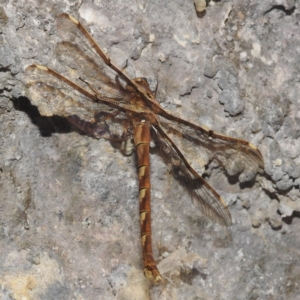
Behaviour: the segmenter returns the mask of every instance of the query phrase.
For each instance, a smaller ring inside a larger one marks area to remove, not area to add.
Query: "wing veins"
[[[253,178],[257,172],[263,169],[264,165],[263,158],[259,150],[255,146],[244,140],[226,136],[209,129],[204,126],[200,126],[177,117],[165,111],[163,117],[168,120],[160,120],[160,124],[168,130],[168,134],[175,139],[175,143],[178,144],[182,143],[182,140],[185,140],[184,149],[188,149],[192,158],[199,155],[206,158],[205,166],[210,161],[214,159],[225,169],[230,176],[241,174],[245,171],[250,171],[249,175]]]
[[[232,223],[231,219],[231,215],[228,208],[226,204],[219,194],[193,169],[179,149],[168,135],[164,131],[159,125],[154,127],[157,133],[159,133],[158,138],[161,140],[159,141],[164,143],[164,146],[168,146],[168,151],[176,155],[175,156],[179,157],[180,161],[176,167],[180,171],[177,173],[183,172],[183,178],[186,186],[191,186],[193,189],[189,191],[192,197],[193,202],[195,206],[199,208],[205,216],[218,223],[222,225],[228,226]],[[169,158],[172,155],[168,155]],[[161,138],[159,136],[160,134]]]
[[[71,27],[76,26],[78,29],[85,37],[91,46],[104,62],[104,63],[118,74],[126,83],[130,85],[137,94],[147,103],[151,105],[159,110],[161,110],[152,98],[152,94],[146,92],[133,80],[114,63],[112,61],[102,50],[101,48],[90,34],[80,22],[71,16],[65,13],[64,13],[59,16],[59,19],[63,20],[64,22],[68,22]]]

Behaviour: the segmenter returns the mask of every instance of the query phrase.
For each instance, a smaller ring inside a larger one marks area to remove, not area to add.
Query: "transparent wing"
[[[258,149],[247,141],[226,136],[215,132],[207,128],[196,125],[184,120],[174,117],[175,120],[170,121],[165,119],[160,118],[160,123],[165,129],[167,134],[182,151],[188,160],[193,162],[192,166],[203,171],[205,166],[210,162],[213,161],[225,169],[229,176],[238,176],[240,182],[246,182],[251,180],[256,176],[257,172],[261,172],[264,167],[263,157]]]
[[[153,126],[156,140],[160,147],[163,158],[176,179],[185,187],[186,187],[192,199],[193,204],[200,209],[203,214],[210,219],[222,225],[228,226],[231,225],[231,216],[228,208],[225,202],[215,190],[191,167],[178,148],[160,126]]]
[[[40,113],[44,116],[51,116],[56,115],[68,118],[71,123],[80,129],[97,138],[116,138],[118,135],[121,139],[125,132],[131,132],[128,128],[130,125],[127,120],[126,114],[116,108],[113,108],[103,103],[95,101],[97,100],[95,95],[84,89],[80,86],[67,84],[68,80],[57,73],[45,67],[34,65],[30,65],[25,71],[27,82],[27,95],[33,104],[37,106]],[[55,74],[60,77],[53,76]]]
[[[132,99],[127,90],[125,90],[127,84],[107,63],[107,59],[110,61],[98,45],[78,21],[66,14],[62,14],[57,19],[57,30],[63,41],[57,44],[55,53],[57,58],[55,69],[59,71],[62,75],[78,83],[83,80],[87,82],[91,86],[99,93],[107,97],[112,97],[129,103]]]

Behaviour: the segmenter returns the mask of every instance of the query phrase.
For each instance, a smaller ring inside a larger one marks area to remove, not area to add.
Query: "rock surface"
[[[18,1],[8,0],[0,6],[0,177],[0,299],[251,299],[300,299],[300,221],[299,217],[300,205],[299,193],[300,177],[300,68],[299,1],[209,1],[205,15],[199,19],[192,1],[118,1]],[[229,179],[226,175],[221,176],[212,168],[207,179],[219,192],[229,205],[235,223],[228,229],[212,223],[195,210],[186,191],[172,178],[154,146],[151,157],[154,256],[160,261],[158,266],[167,280],[161,286],[152,286],[143,278],[138,207],[138,187],[135,155],[127,157],[107,141],[94,139],[81,134],[60,117],[42,117],[25,96],[25,83],[24,68],[33,63],[51,66],[55,44],[59,41],[55,27],[55,18],[62,12],[66,12],[81,20],[112,59],[121,66],[127,64],[126,70],[133,78],[142,76],[158,83],[157,97],[164,107],[182,117],[210,127],[225,134],[245,139],[258,146],[265,158],[265,174],[257,176],[250,186],[241,178],[242,183],[226,184]]]

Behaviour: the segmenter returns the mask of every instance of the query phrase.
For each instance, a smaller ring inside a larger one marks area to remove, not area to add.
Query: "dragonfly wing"
[[[131,98],[129,94],[125,89],[127,84],[123,79],[119,77],[117,73],[110,67],[107,64],[99,54],[99,52],[106,56],[100,47],[78,21],[66,14],[62,14],[57,19],[57,29],[63,41],[57,44],[55,53],[59,64],[55,69],[60,68],[64,65],[64,69],[58,70],[65,76],[73,80],[79,80],[84,79],[98,92],[102,95],[108,97],[112,97],[121,101],[130,102]],[[98,52],[94,50],[97,48]],[[86,35],[83,34],[84,31]]]
[[[252,180],[258,172],[262,171],[264,167],[263,157],[258,149],[247,141],[230,137],[215,132],[205,127],[199,126],[178,118],[176,118],[175,122],[163,119],[160,124],[165,128],[168,135],[183,152],[188,159],[196,163],[195,168],[202,169],[212,161],[224,168],[229,176],[238,176],[240,182],[244,182]]]
[[[226,204],[219,194],[190,166],[180,151],[177,147],[160,126],[154,126],[155,137],[160,147],[163,158],[176,179],[187,189],[195,206],[200,209],[203,214],[210,219],[222,225],[228,226],[232,224],[230,212]]]
[[[118,137],[123,140],[124,131],[133,134],[128,129],[129,125],[126,114],[103,103],[90,101],[94,94],[85,93],[82,87],[75,85],[72,87],[62,80],[51,74],[55,71],[50,72],[48,68],[35,65],[31,65],[25,69],[27,84],[27,95],[31,100],[32,104],[36,105],[43,116],[51,116],[56,115],[68,118],[70,122],[81,130],[97,138],[115,139]]]

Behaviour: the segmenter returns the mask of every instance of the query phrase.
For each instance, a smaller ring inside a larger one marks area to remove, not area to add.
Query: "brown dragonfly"
[[[152,137],[160,147],[161,153],[169,168],[180,183],[187,187],[193,202],[208,218],[220,224],[227,226],[231,225],[231,216],[227,205],[217,192],[197,173],[183,154],[182,149],[194,159],[201,152],[206,165],[213,161],[217,162],[231,176],[244,176],[243,178],[253,179],[258,171],[264,168],[263,158],[259,150],[247,141],[226,136],[190,122],[176,116],[163,109],[160,105],[145,78],[132,79],[107,56],[80,22],[68,14],[61,14],[57,19],[57,29],[63,41],[58,43],[55,51],[57,58],[53,62],[55,67],[51,68],[34,64],[26,67],[27,86],[28,96],[33,104],[37,106],[41,115],[46,116],[58,115],[65,117],[75,126],[87,134],[98,139],[102,138],[112,140],[126,141],[133,138],[138,158],[139,195],[140,209],[140,219],[144,272],[145,276],[152,282],[158,282],[162,280],[153,257],[151,235],[150,176],[149,144]]]

